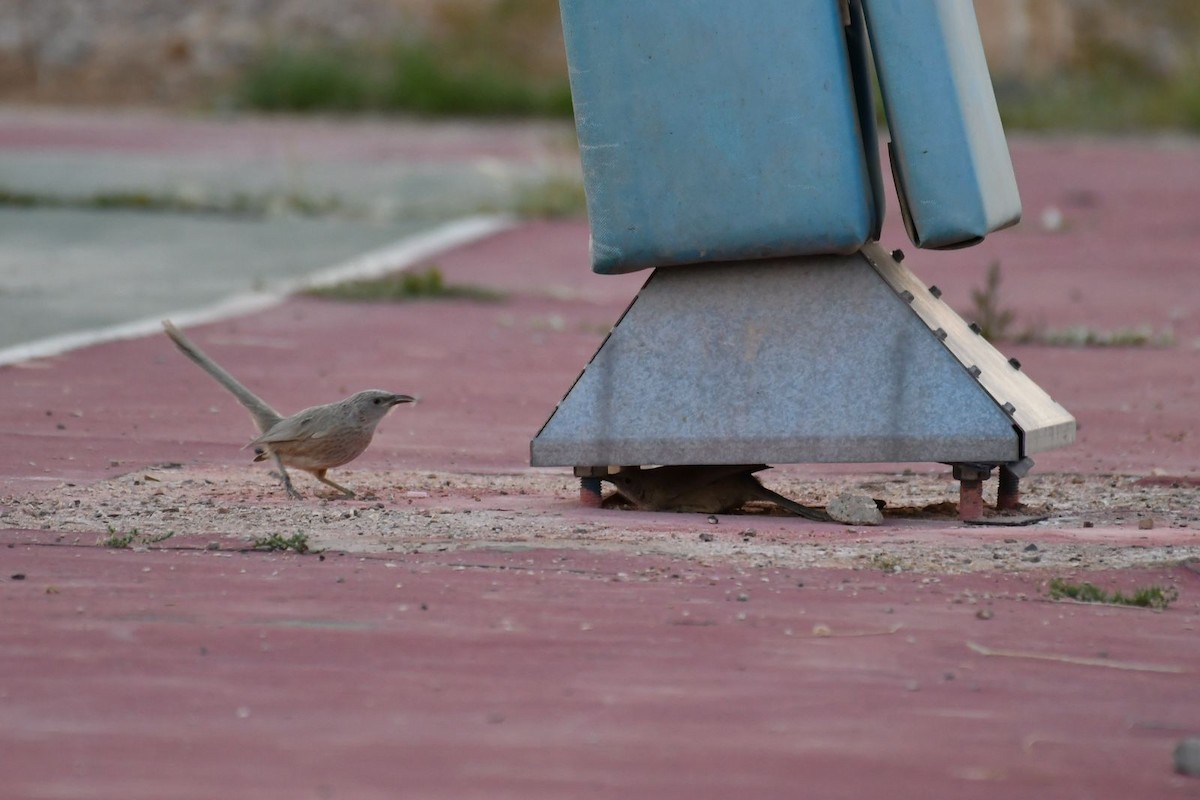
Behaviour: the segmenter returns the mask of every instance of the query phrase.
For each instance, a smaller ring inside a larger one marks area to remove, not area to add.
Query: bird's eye
[[[375,405],[379,405],[383,402],[381,398],[376,398],[372,401]]]

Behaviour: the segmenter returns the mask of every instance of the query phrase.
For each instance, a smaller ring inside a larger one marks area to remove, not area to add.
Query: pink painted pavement
[[[559,798],[563,797],[1082,798],[1200,797],[1200,780],[1172,774],[1170,752],[1180,737],[1200,734],[1200,575],[1184,564],[1083,575],[1110,588],[1175,585],[1181,597],[1166,613],[1047,602],[1045,572],[893,575],[874,570],[752,568],[724,561],[527,546],[429,554],[296,556],[206,550],[207,539],[172,541],[170,549],[114,552],[54,531],[0,530],[0,784],[5,798]],[[1037,471],[1144,475],[1167,481],[1200,477],[1200,147],[1192,142],[1017,140],[1013,144],[1028,221],[974,249],[943,254],[914,253],[891,218],[883,241],[909,251],[908,265],[964,311],[991,260],[1003,265],[1002,299],[1027,326],[1170,329],[1172,347],[1091,349],[1022,345],[1003,348],[1081,421],[1077,445],[1039,457]],[[498,288],[506,302],[363,306],[296,298],[268,311],[195,329],[198,342],[285,412],[373,385],[422,395],[412,414],[391,416],[358,466],[472,472],[523,472],[530,439],[644,278],[592,276],[586,269],[586,225],[533,223],[435,259],[448,280]],[[0,371],[0,509],[68,482],[95,483],[166,461],[194,466],[241,464],[248,424],[242,411],[160,337],[102,345]],[[1190,529],[1104,531],[1116,546],[1196,539]],[[1025,529],[1020,541],[1072,537],[1070,530]],[[1052,206],[1062,214],[1061,230],[1045,231],[1039,219]],[[807,527],[834,544],[842,530]],[[995,536],[954,529],[945,536]]]

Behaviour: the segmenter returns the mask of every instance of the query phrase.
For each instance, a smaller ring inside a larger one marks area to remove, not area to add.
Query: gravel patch
[[[361,494],[354,500],[325,499],[303,473],[294,478],[305,499],[291,502],[267,471],[250,467],[210,469],[164,467],[85,485],[65,484],[29,495],[0,498],[0,528],[52,531],[60,543],[98,546],[114,535],[138,531],[132,547],[182,547],[195,536],[224,549],[246,547],[259,537],[305,535],[312,549],[367,553],[413,553],[481,549],[584,548],[681,557],[703,563],[729,562],[758,567],[840,567],[945,574],[987,571],[1112,569],[1173,563],[1200,557],[1200,488],[1165,480],[1141,481],[1135,476],[1039,475],[1023,484],[1023,501],[1048,517],[1044,522],[1021,528],[962,525],[956,518],[957,484],[944,475],[903,473],[811,478],[782,471],[769,477],[771,487],[806,504],[823,505],[840,494],[853,493],[884,501],[883,524],[864,530],[854,526],[819,524],[782,514],[769,505],[750,504],[743,514],[717,516],[586,509],[578,503],[578,483],[567,474],[535,471],[512,474],[343,471],[337,478]],[[1154,521],[1151,531],[1138,526],[1146,518]]]

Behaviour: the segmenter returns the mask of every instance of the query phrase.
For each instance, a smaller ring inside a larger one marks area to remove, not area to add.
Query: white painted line
[[[407,269],[439,253],[477,241],[515,226],[515,219],[505,216],[476,216],[453,221],[425,233],[412,236],[297,280],[282,283],[272,292],[259,292],[237,295],[201,308],[180,310],[111,326],[59,335],[0,349],[0,366],[54,356],[73,350],[106,342],[143,337],[161,332],[161,319],[169,318],[181,327],[208,323],[231,317],[253,313],[281,303],[286,297],[302,289],[327,286],[350,280],[375,278],[387,273]]]

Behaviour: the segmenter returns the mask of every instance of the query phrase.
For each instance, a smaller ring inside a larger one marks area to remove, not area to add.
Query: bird
[[[243,447],[254,447],[255,462],[273,459],[289,498],[299,499],[303,496],[293,487],[286,466],[306,471],[319,481],[341,492],[344,498],[355,498],[355,492],[326,477],[327,470],[349,463],[366,450],[380,421],[397,405],[416,402],[413,396],[376,389],[362,391],[336,402],[307,408],[287,417],[281,415],[222,368],[184,335],[170,320],[162,320],[165,333],[182,352],[237,398],[250,413],[260,434]]]
[[[748,502],[758,500],[769,502],[812,521],[832,521],[823,510],[800,504],[763,486],[753,473],[766,469],[768,465],[672,465],[646,469],[627,469],[601,478],[613,484],[619,494],[640,510],[692,512],[713,514],[730,512],[740,508]]]

